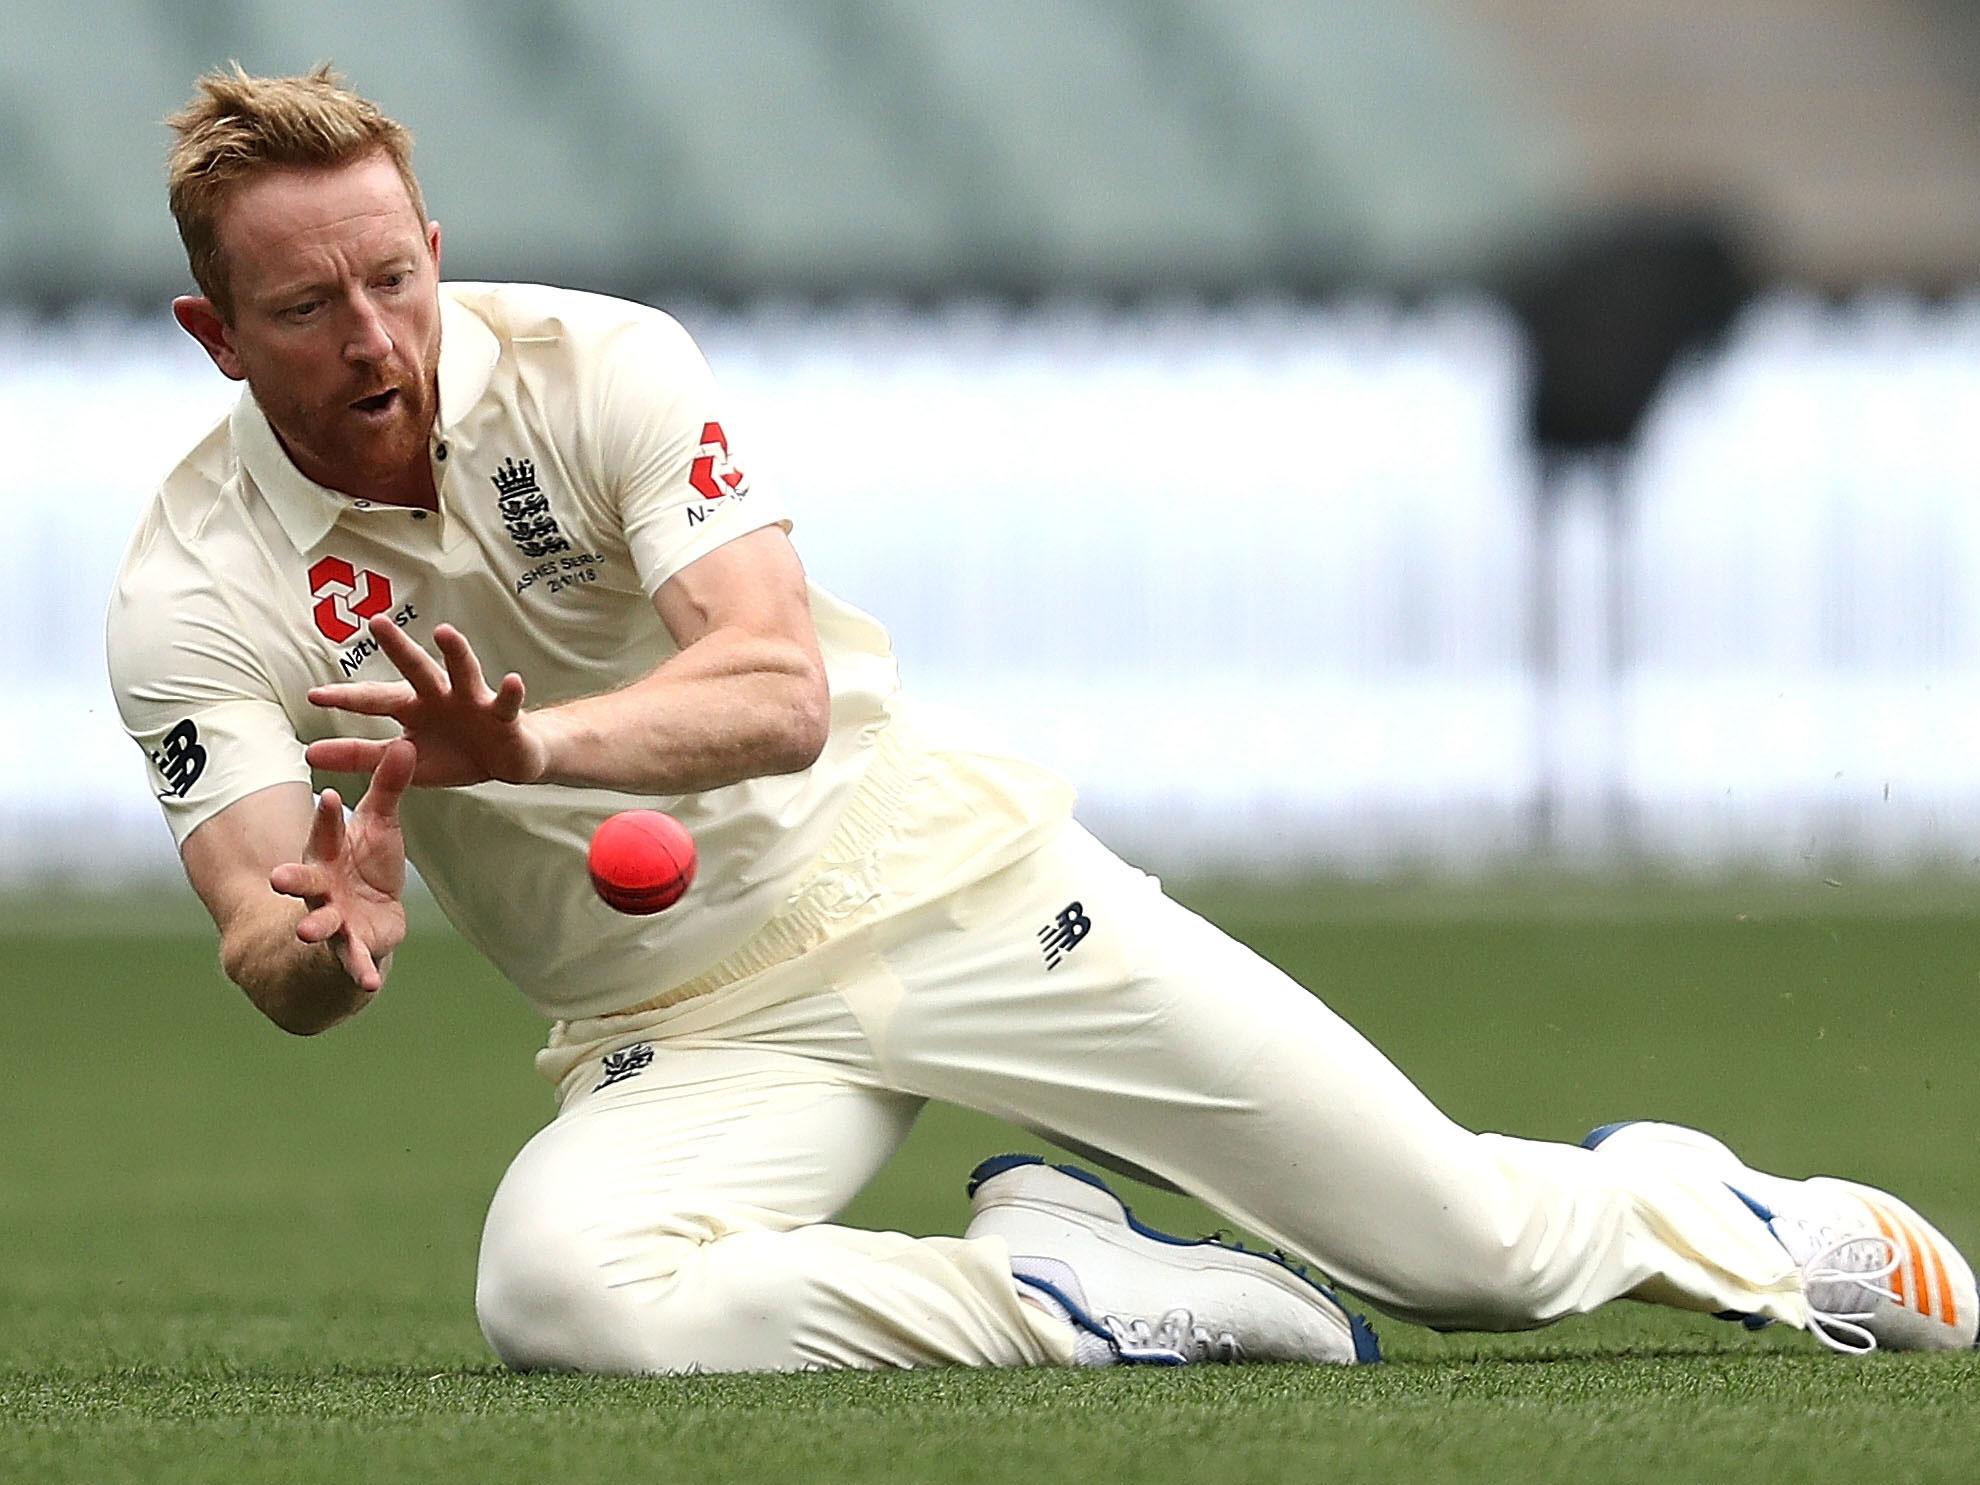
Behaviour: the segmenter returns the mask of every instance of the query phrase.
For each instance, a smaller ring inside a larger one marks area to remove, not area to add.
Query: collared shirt
[[[786,519],[774,496],[746,480],[706,364],[683,328],[659,311],[597,296],[528,285],[444,284],[438,411],[430,449],[440,508],[433,512],[362,502],[313,484],[294,467],[249,392],[168,477],[131,544],[111,601],[108,640],[113,689],[177,841],[244,796],[287,781],[334,785],[355,800],[364,780],[311,774],[303,748],[324,736],[392,737],[395,723],[311,706],[307,688],[336,681],[397,679],[363,627],[382,614],[430,649],[433,625],[449,621],[467,634],[489,676],[520,672],[535,708],[625,686],[677,652],[650,599],[675,573],[727,541]],[[454,924],[549,1016],[594,1016],[642,1003],[744,951],[787,904],[840,825],[895,707],[896,668],[882,628],[813,585],[810,602],[831,689],[831,732],[821,758],[803,773],[751,779],[695,795],[659,798],[550,785],[411,790],[401,807],[408,854]],[[593,896],[584,863],[590,834],[606,815],[638,806],[674,813],[697,838],[701,871],[680,907],[644,919],[617,915]],[[991,854],[1003,858],[1071,806],[1069,791],[1048,775],[1018,771]]]

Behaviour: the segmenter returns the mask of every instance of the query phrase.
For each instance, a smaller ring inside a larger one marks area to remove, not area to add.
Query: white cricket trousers
[[[1529,1328],[1627,1296],[1705,1312],[1736,1310],[1806,1324],[1799,1279],[1783,1248],[1723,1184],[1618,1155],[1464,1130],[1439,1112],[1385,1057],[1306,989],[1163,894],[1071,823],[1040,849],[971,886],[704,997],[640,1017],[636,1041],[585,1061],[564,1082],[562,1110],[513,1161],[488,1212],[477,1285],[478,1318],[494,1351],[509,1365],[617,1372],[1069,1363],[1073,1331],[1020,1299],[1000,1239],[912,1238],[830,1224],[893,1152],[929,1097],[985,1111],[1150,1172],[1323,1271],[1389,1314],[1441,1328]],[[1052,931],[1072,905],[1091,930],[1072,944]]]

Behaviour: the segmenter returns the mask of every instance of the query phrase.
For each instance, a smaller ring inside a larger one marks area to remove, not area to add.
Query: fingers
[[[345,972],[358,987],[368,993],[374,993],[382,988],[383,978],[367,945],[355,935],[343,932],[331,940],[333,948]]]
[[[371,781],[357,808],[369,817],[387,821],[395,818],[402,797],[414,778],[418,762],[418,748],[410,741],[402,737],[383,744],[372,769]]]
[[[412,705],[418,694],[412,685],[402,681],[342,683],[313,687],[306,693],[311,703],[317,706],[371,716],[398,717]]]
[[[342,802],[335,789],[325,789],[313,812],[302,861],[279,864],[270,871],[269,886],[278,893],[310,901],[326,898],[332,890],[334,875],[332,868],[344,852],[347,837]]]
[[[421,699],[434,699],[444,694],[446,687],[446,673],[409,635],[388,617],[378,616],[369,621],[369,633],[383,652]]]
[[[280,864],[271,871],[269,881],[271,888],[278,893],[307,901],[328,897],[332,887],[331,873],[323,865],[307,862]]]
[[[515,721],[522,711],[526,689],[520,675],[512,672],[504,676],[493,697],[492,710],[497,720],[505,724]]]
[[[319,798],[313,815],[304,853],[304,864],[334,861],[342,854],[345,838],[345,823],[342,801],[335,789],[325,789]]]
[[[343,914],[336,906],[326,903],[311,910],[299,920],[295,932],[300,941],[313,945],[328,942],[347,976],[362,990],[372,994],[382,988],[383,976],[368,946],[354,934],[347,932]]]
[[[445,662],[448,678],[456,696],[479,702],[488,692],[481,666],[465,636],[451,625],[441,624],[434,629],[433,636]]]
[[[305,943],[314,944],[324,942],[343,929],[344,924],[343,913],[335,906],[327,903],[308,912],[299,921],[295,930],[298,938]]]
[[[368,945],[349,929],[344,913],[334,902],[318,901],[298,922],[295,929],[297,940],[312,945],[328,943],[347,976],[361,989],[371,994],[382,988],[383,976]],[[276,868],[270,883],[286,895],[315,899],[328,895],[328,874],[320,869],[294,864]],[[309,873],[317,874],[306,882]]]
[[[490,693],[481,664],[466,637],[452,625],[440,624],[434,629],[434,639],[446,662],[448,676],[456,697],[467,699],[477,706],[486,706],[497,721],[506,724],[514,721],[521,712],[525,696],[525,687],[520,675],[512,672],[505,675],[496,690]]]
[[[360,739],[337,738],[320,740],[306,747],[305,758],[311,767],[332,773],[371,773],[377,768],[388,745],[387,741]]]

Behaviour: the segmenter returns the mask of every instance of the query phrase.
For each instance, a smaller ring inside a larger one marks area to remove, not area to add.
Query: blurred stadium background
[[[1080,782],[1090,823],[1155,868],[1469,872],[1541,859],[1573,868],[1970,865],[1980,848],[1980,70],[1980,13],[1962,0],[1396,0],[1017,0],[744,0],[722,7],[545,0],[324,8],[256,0],[77,0],[22,7],[0,64],[0,416],[16,574],[0,591],[15,714],[0,749],[0,873],[99,885],[174,867],[101,681],[99,614],[125,536],[159,474],[233,395],[164,313],[186,278],[160,187],[164,116],[218,60],[288,71],[328,58],[411,127],[454,277],[529,277],[628,294],[672,308],[701,336],[728,388],[750,468],[787,491],[815,574],[889,622],[915,689],[978,709]]]
[[[529,1416],[503,1462],[461,1463],[492,1395],[444,1380],[486,1363],[469,1304],[478,1220],[501,1169],[549,1108],[526,1063],[542,1027],[439,925],[422,921],[379,1008],[333,1038],[288,1044],[228,993],[102,675],[102,612],[127,537],[158,478],[233,396],[165,312],[188,279],[163,201],[164,118],[215,63],[291,72],[328,58],[411,127],[452,276],[542,279],[663,304],[698,333],[735,405],[729,425],[752,477],[784,489],[814,574],[888,622],[912,689],[974,710],[1078,781],[1088,824],[1322,993],[1466,1123],[1554,1137],[1645,1111],[1733,1131],[1758,1164],[1848,1170],[1911,1194],[1954,1235],[1980,1233],[1971,1003],[1980,933],[1967,890],[1980,855],[1980,9],[1965,0],[738,0],[438,0],[406,6],[265,0],[15,0],[0,51],[0,499],[12,556],[0,597],[9,715],[0,732],[0,1123],[0,1441],[0,1477],[225,1479],[241,1451],[290,1481],[376,1472],[368,1438],[424,1448],[433,1474],[495,1479],[539,1456],[616,1472],[658,1415],[656,1394],[599,1394],[551,1428],[521,1382],[498,1395]],[[1785,1479],[1971,1478],[1970,1416],[1934,1408],[1815,1428],[1756,1371],[1760,1414],[1702,1422],[1690,1382],[1651,1387],[1644,1438],[1612,1427],[1607,1379],[1536,1415],[1529,1367],[1504,1374],[1500,1477],[1669,1480],[1669,1450],[1764,1438]],[[1453,1392],[1427,1410],[1275,1409],[1259,1425],[1335,1478],[1433,1478]],[[962,1169],[1016,1133],[938,1109],[847,1219],[955,1231]],[[1501,1341],[1388,1334],[1407,1363],[1496,1355],[1672,1356],[1753,1344],[1708,1321],[1612,1311],[1579,1327]],[[1230,1432],[1157,1393],[1124,1425],[1146,1470],[1231,1473]],[[352,1389],[353,1432],[309,1390],[329,1367]],[[1919,1464],[1851,1452],[1871,1436],[1938,1451]],[[1039,1438],[1090,1460],[1090,1412]],[[786,1460],[748,1475],[815,1473],[809,1422]],[[1216,1219],[1150,1194],[1149,1216],[1183,1226]]]

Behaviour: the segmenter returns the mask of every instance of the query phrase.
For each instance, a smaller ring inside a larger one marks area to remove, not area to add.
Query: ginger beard
[[[300,470],[330,488],[355,491],[390,484],[423,457],[436,412],[439,328],[436,320],[429,345],[413,350],[395,345],[392,355],[327,394],[312,397],[283,375],[261,375],[249,364],[246,381],[265,417]]]

